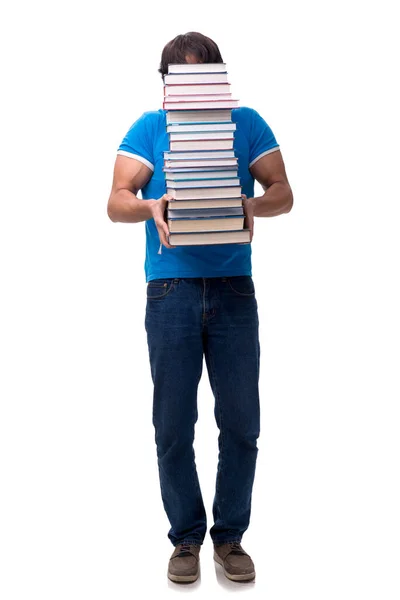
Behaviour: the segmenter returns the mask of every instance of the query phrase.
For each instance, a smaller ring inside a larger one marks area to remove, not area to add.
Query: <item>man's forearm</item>
[[[254,216],[261,217],[270,217],[277,216],[283,213],[287,213],[291,210],[293,203],[293,195],[289,184],[282,182],[276,182],[269,187],[262,196],[251,198],[254,214]]]
[[[133,193],[126,189],[121,189],[113,194],[109,201],[107,210],[109,218],[114,222],[133,223],[145,221],[153,217],[151,210],[152,206],[158,200],[144,200],[140,199]]]

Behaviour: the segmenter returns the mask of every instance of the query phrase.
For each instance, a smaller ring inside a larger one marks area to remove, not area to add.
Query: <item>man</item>
[[[242,536],[249,526],[252,488],[254,480],[260,424],[259,394],[258,389],[260,358],[257,304],[251,270],[251,244],[230,244],[172,247],[168,242],[168,228],[165,218],[167,199],[163,166],[163,152],[169,149],[165,110],[144,112],[130,128],[117,151],[112,188],[108,203],[108,215],[113,222],[145,222],[147,300],[145,321],[153,386],[153,416],[162,501],[171,526],[168,536],[175,548],[169,561],[168,577],[175,582],[194,582],[199,576],[199,552],[207,530],[206,515],[196,470],[193,446],[195,424],[197,419],[197,390],[201,375],[204,354],[215,403],[215,416],[219,431],[219,457],[213,511],[214,524],[209,531],[214,544],[214,559],[223,566],[225,575],[236,582],[255,578],[254,562],[241,545]],[[250,229],[252,239],[254,217],[276,216],[291,211],[293,200],[280,150],[272,131],[259,113],[247,106],[232,110],[232,119],[237,125],[234,142],[242,188],[246,227]],[[159,71],[162,77],[167,73],[169,63],[223,62],[218,46],[209,38],[198,32],[176,36],[163,50]],[[266,190],[262,196],[254,198],[254,179]],[[142,200],[137,198],[138,190],[142,190]]]

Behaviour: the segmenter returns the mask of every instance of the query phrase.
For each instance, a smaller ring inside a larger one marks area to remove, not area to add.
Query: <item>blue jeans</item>
[[[209,378],[215,401],[214,413],[219,432],[218,442],[219,455],[213,511],[214,523],[210,530],[211,539],[217,544],[240,540],[250,523],[251,499],[258,450],[257,441],[260,430],[259,382],[260,348],[258,333],[258,313],[253,278],[247,275],[215,278],[172,278],[158,279],[148,282],[145,324],[147,335],[152,380],[154,384],[153,405],[153,420],[162,500],[171,527],[167,535],[174,546],[184,542],[202,545],[207,529],[206,514],[196,469],[193,444],[197,411],[197,389],[201,377],[204,353]]]

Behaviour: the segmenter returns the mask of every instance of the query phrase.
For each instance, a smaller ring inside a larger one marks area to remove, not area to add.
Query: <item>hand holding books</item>
[[[254,210],[253,205],[251,199],[246,196],[245,194],[241,194],[243,202],[243,208],[245,215],[244,228],[250,230],[250,243],[253,239],[254,227]]]
[[[172,196],[168,194],[164,194],[162,197],[154,201],[151,208],[152,215],[159,234],[160,242],[163,245],[167,248],[174,248],[175,246],[171,245],[168,241],[169,231],[167,223],[165,219],[165,215],[166,213],[168,200],[172,200]]]

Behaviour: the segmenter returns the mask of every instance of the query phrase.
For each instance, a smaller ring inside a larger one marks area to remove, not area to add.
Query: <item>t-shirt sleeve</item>
[[[152,139],[148,113],[143,113],[131,126],[122,141],[117,151],[118,154],[133,158],[143,163],[153,171],[154,171],[154,163]]]
[[[250,133],[249,164],[249,168],[260,158],[269,153],[279,150],[279,146],[271,129],[266,122],[256,110],[252,109],[252,115]]]

